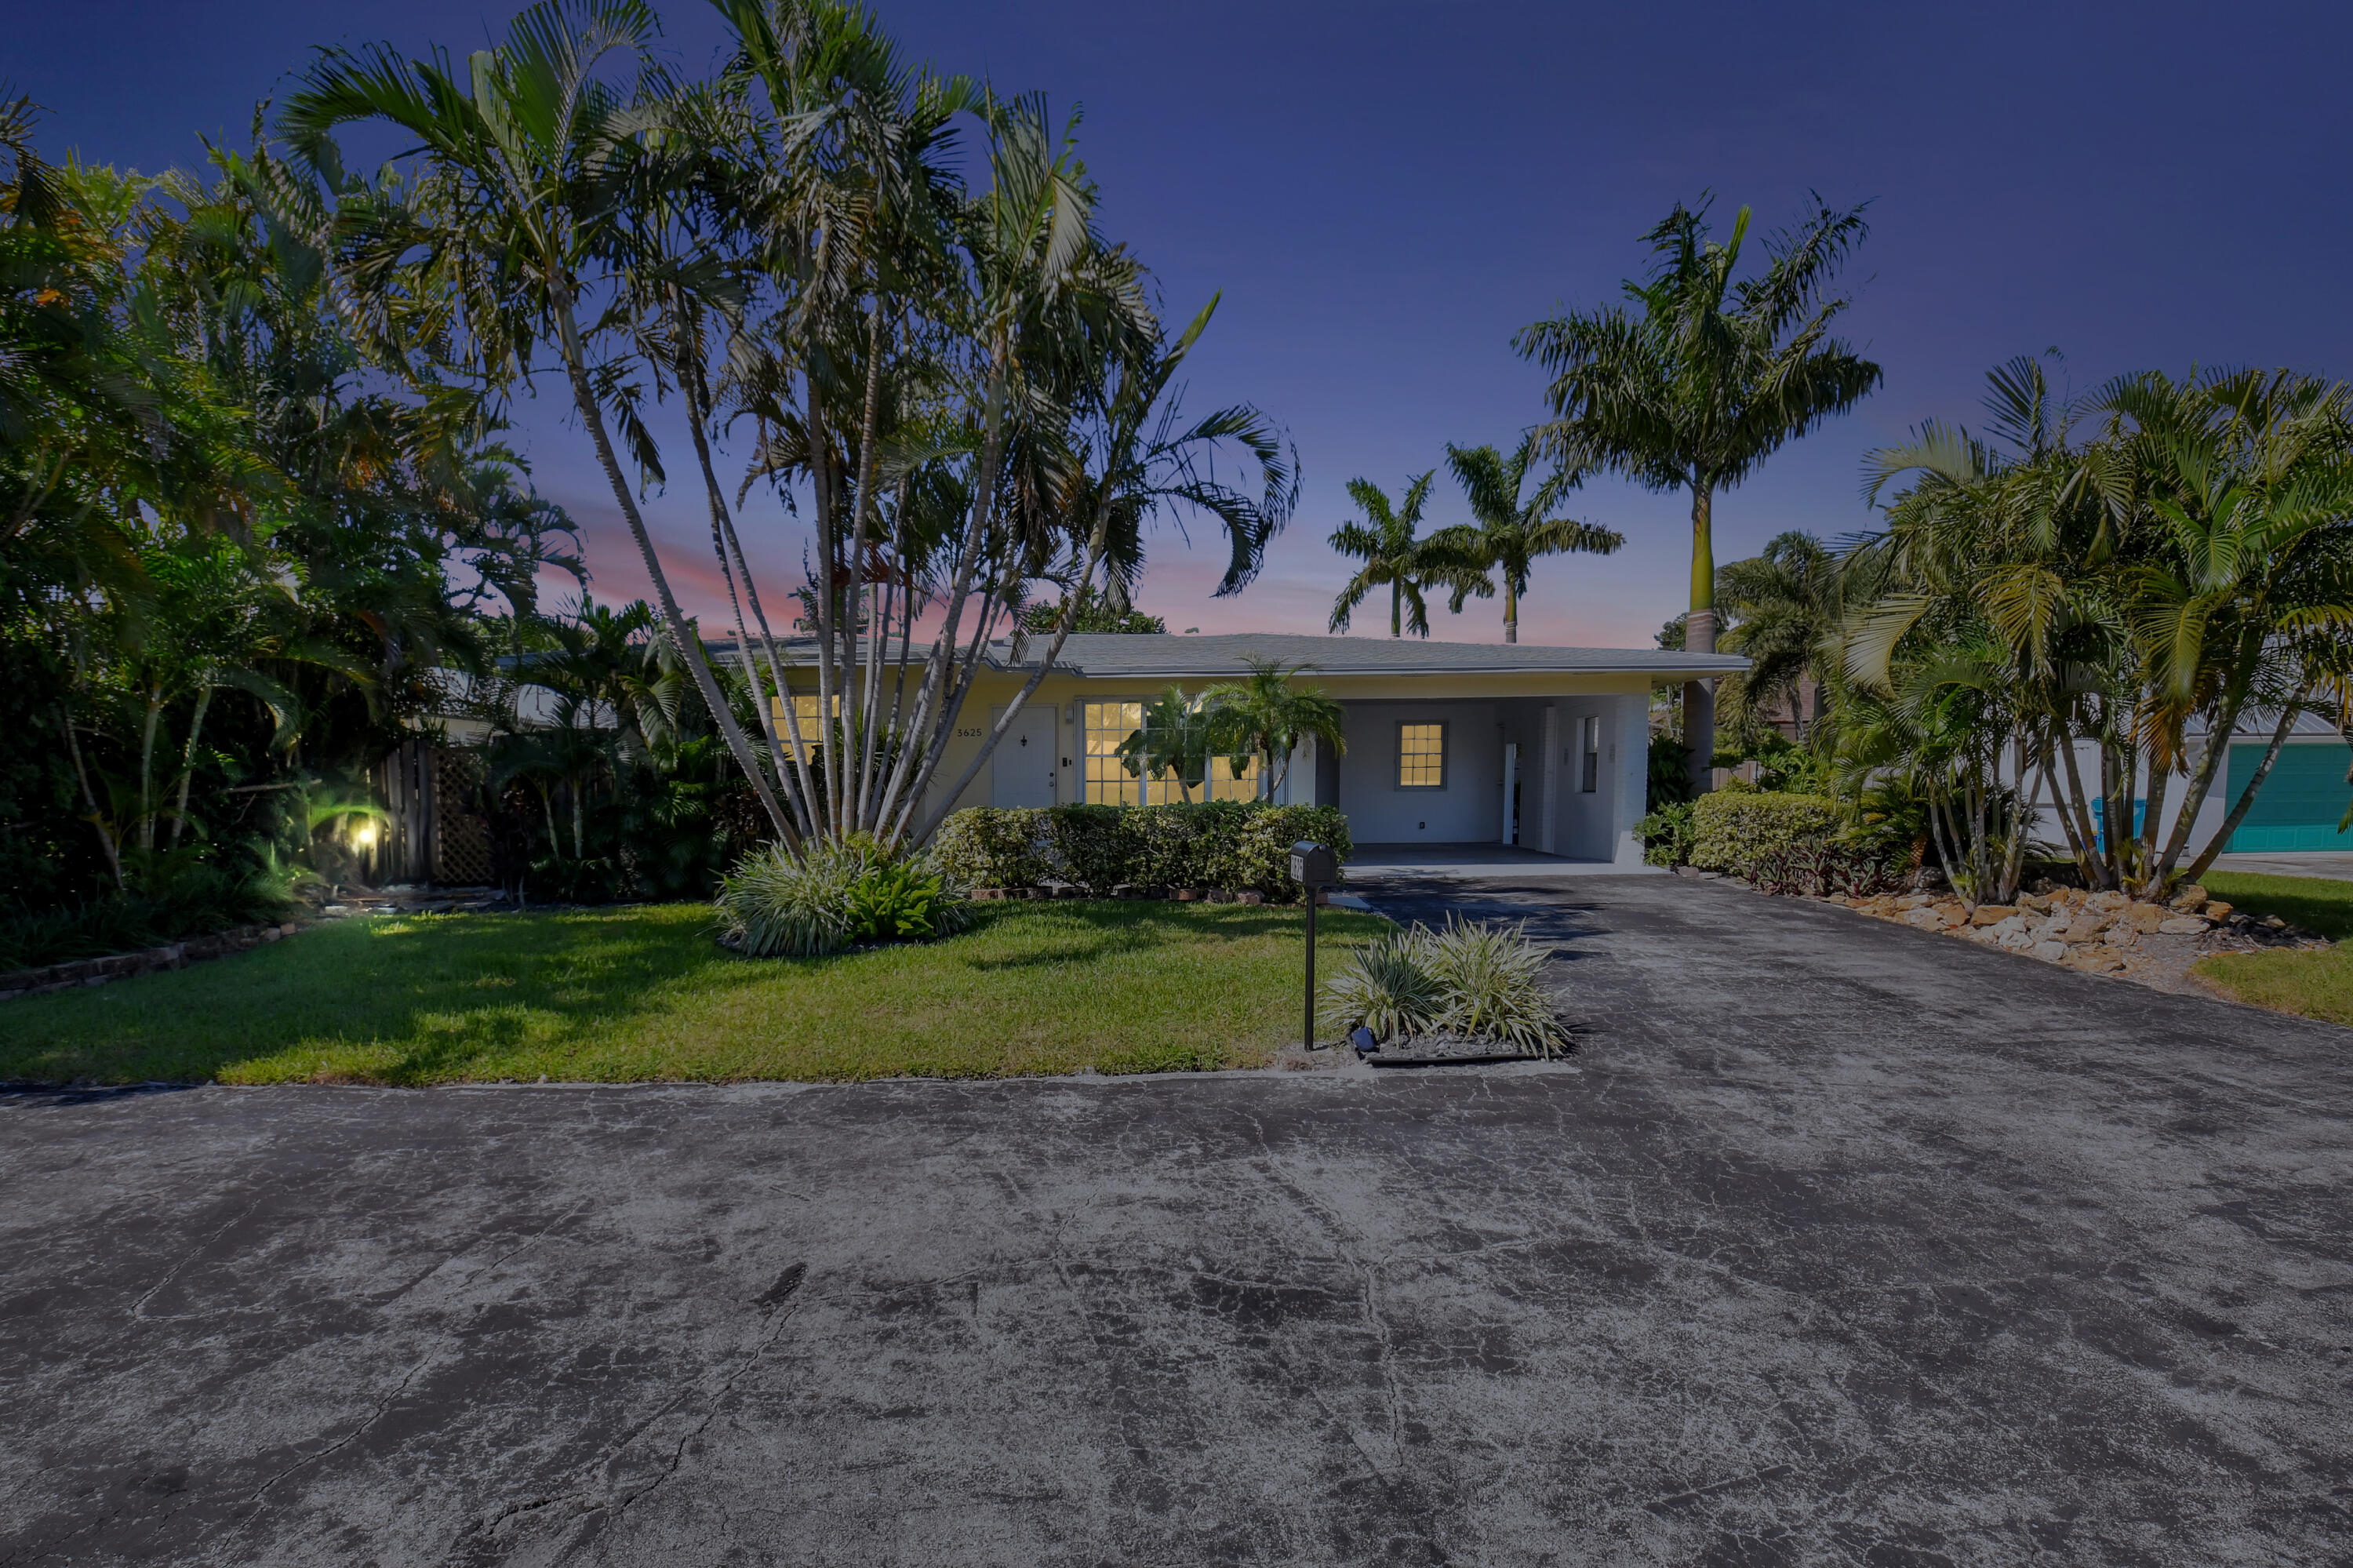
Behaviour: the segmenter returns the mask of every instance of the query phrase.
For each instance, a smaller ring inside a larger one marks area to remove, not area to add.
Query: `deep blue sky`
[[[1301,514],[1244,596],[1212,602],[1218,554],[1165,540],[1142,597],[1175,628],[1319,630],[1345,567],[1323,546],[1358,473],[1394,488],[1456,442],[1507,441],[1541,416],[1541,377],[1509,351],[1512,331],[1555,308],[1604,299],[1643,260],[1636,237],[1673,203],[1710,187],[1770,226],[1794,217],[1810,187],[1840,204],[1869,198],[1873,232],[1852,267],[1849,333],[1886,366],[1885,387],[1859,411],[1791,447],[1716,508],[1719,559],[1743,555],[1788,526],[1835,535],[1869,523],[1857,493],[1858,456],[1926,416],[1973,418],[1984,369],[2010,355],[2058,347],[2078,387],[2128,369],[2251,362],[2353,374],[2341,277],[2353,228],[2345,200],[2353,12],[2315,5],[1912,7],[1874,5],[1097,4],[891,0],[881,14],[915,53],[1086,111],[1082,144],[1105,192],[1104,225],[1155,268],[1173,314],[1223,289],[1224,305],[1195,363],[1194,401],[1248,397],[1280,417],[1298,442],[1306,482]],[[199,133],[242,135],[252,109],[321,43],[377,39],[470,48],[502,27],[509,7],[453,0],[82,1],[18,8],[0,72],[50,110],[49,149],[152,170],[200,157]],[[1597,482],[1576,507],[1630,536],[1619,556],[1545,563],[1524,616],[1527,641],[1640,644],[1685,600],[1688,531],[1679,500]],[[599,597],[628,597],[642,586],[585,445],[543,403],[522,412],[538,482],[586,523]],[[665,46],[688,66],[715,59],[720,30],[704,5],[672,0]],[[687,560],[700,561],[694,497],[683,489],[656,502]],[[1475,603],[1438,636],[1493,641],[1498,611]],[[798,558],[772,511],[773,560]],[[1441,477],[1435,519],[1463,515]]]

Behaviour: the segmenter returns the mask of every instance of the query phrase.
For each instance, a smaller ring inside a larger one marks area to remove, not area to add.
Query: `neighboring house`
[[[1173,682],[1195,695],[1210,684],[1246,677],[1251,656],[1309,667],[1298,678],[1344,706],[1346,747],[1341,755],[1308,743],[1294,754],[1276,800],[1339,807],[1357,844],[1509,844],[1576,860],[1641,864],[1631,827],[1644,814],[1649,705],[1654,686],[1741,671],[1745,659],[1669,651],[1562,648],[1273,634],[1074,635],[958,805],[1036,806],[1081,801],[1146,803],[1177,799],[1176,782],[1130,777],[1116,754],[1153,697]],[[1018,662],[1006,643],[993,644],[940,770],[944,789],[964,771],[987,732],[1035,667],[1042,638]],[[1258,791],[1254,769],[1237,779],[1220,759],[1208,787],[1215,798],[1250,799]],[[804,725],[817,716],[816,696],[797,697]],[[795,663],[807,659],[807,643],[794,645]]]
[[[2225,849],[2230,853],[2283,853],[2353,850],[2353,833],[2338,831],[2353,796],[2347,774],[2353,766],[2353,750],[2334,723],[2318,714],[2299,713],[2276,762]],[[2256,712],[2244,715],[2204,806],[2193,821],[2189,852],[2194,854],[2220,830],[2268,747],[2277,719],[2276,712]],[[2194,771],[2209,743],[2206,731],[2194,727],[2188,733],[2185,771]],[[2056,844],[2063,840],[2051,805],[2038,799],[2038,832]],[[2096,779],[2097,748],[2085,742],[2078,747],[2078,764],[2087,779]],[[2186,793],[2185,779],[2178,777],[2169,784],[2168,798],[2177,807]],[[2146,785],[2136,792],[2134,831],[2137,831],[2146,805]]]

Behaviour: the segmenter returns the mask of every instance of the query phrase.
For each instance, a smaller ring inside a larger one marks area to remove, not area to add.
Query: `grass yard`
[[[270,947],[174,971],[0,1005],[0,1082],[333,1082],[406,1086],[505,1080],[853,1080],[902,1075],[977,1077],[1095,1071],[1126,1073],[1262,1065],[1298,1030],[1303,919],[1300,910],[1260,906],[1060,901],[982,906],[975,930],[955,938],[810,959],[747,960],[715,947],[708,906],[682,905],[528,916],[461,914],[322,924]],[[1327,910],[1318,923],[1323,963],[1387,927],[1377,917]]]
[[[2211,872],[2201,880],[2211,894],[2253,914],[2276,914],[2292,924],[2330,938],[2339,945],[2325,950],[2224,955],[2201,959],[2192,972],[2242,1001],[2353,1026],[2353,882],[2333,879]]]

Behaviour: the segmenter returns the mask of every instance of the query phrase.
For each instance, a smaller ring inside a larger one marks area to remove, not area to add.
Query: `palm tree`
[[[1748,657],[1752,665],[1741,683],[1741,699],[1752,716],[1786,699],[1799,745],[1806,744],[1808,730],[1807,694],[1810,685],[1817,701],[1831,683],[1842,652],[1843,598],[1839,558],[1816,536],[1794,529],[1776,536],[1757,557],[1727,564],[1721,575],[1722,597],[1734,621],[1721,640],[1724,649]]]
[[[1346,631],[1353,611],[1376,588],[1388,587],[1390,599],[1390,634],[1395,640],[1408,629],[1422,638],[1430,635],[1424,590],[1432,587],[1454,588],[1462,593],[1486,597],[1493,588],[1457,544],[1416,537],[1435,470],[1409,480],[1401,501],[1395,503],[1378,486],[1361,477],[1350,480],[1346,488],[1366,520],[1344,524],[1328,537],[1332,548],[1364,563],[1336,599],[1328,626],[1335,633]]]
[[[1345,710],[1318,689],[1300,689],[1293,683],[1297,676],[1314,666],[1303,664],[1287,668],[1272,659],[1247,659],[1251,673],[1246,681],[1219,684],[1205,694],[1204,707],[1217,716],[1230,743],[1240,747],[1232,760],[1235,773],[1243,772],[1252,754],[1261,758],[1260,798],[1271,800],[1286,778],[1291,758],[1301,739],[1312,736],[1339,754],[1345,750]]]
[[[1613,529],[1567,517],[1545,516],[1577,479],[1575,470],[1558,470],[1524,497],[1527,471],[1537,452],[1538,437],[1531,431],[1507,460],[1493,446],[1447,448],[1450,466],[1470,503],[1477,526],[1451,528],[1432,536],[1432,545],[1478,563],[1482,581],[1489,570],[1499,572],[1504,598],[1504,641],[1516,644],[1519,600],[1527,591],[1530,568],[1535,557],[1560,553],[1611,554],[1623,546],[1623,536]],[[1459,613],[1466,597],[1477,589],[1457,583],[1449,609]]]
[[[1687,647],[1713,653],[1716,641],[1711,507],[1716,492],[1739,484],[1778,448],[1876,388],[1882,370],[1828,331],[1850,301],[1824,294],[1849,251],[1867,232],[1861,207],[1837,210],[1820,201],[1806,221],[1767,239],[1768,264],[1757,277],[1735,280],[1751,214],[1741,207],[1727,244],[1710,239],[1705,194],[1694,209],[1681,204],[1646,236],[1654,260],[1645,281],[1624,283],[1628,303],[1563,314],[1521,330],[1514,346],[1553,374],[1548,397],[1555,418],[1540,431],[1554,456],[1567,465],[1613,471],[1655,490],[1690,491],[1693,557]],[[1696,681],[1685,689],[1685,732],[1695,784],[1704,780],[1714,751],[1713,694]]]
[[[607,427],[607,406],[615,407],[641,470],[660,471],[622,362],[600,351],[599,292],[611,283],[628,240],[617,219],[628,207],[627,183],[644,181],[643,159],[628,156],[641,118],[601,72],[611,56],[640,65],[658,24],[643,0],[543,0],[515,16],[501,46],[473,54],[462,70],[441,50],[411,61],[387,46],[322,51],[280,117],[290,143],[339,186],[343,163],[332,134],[346,123],[385,122],[415,140],[421,176],[406,197],[392,185],[350,206],[371,231],[359,247],[368,259],[353,276],[375,282],[394,316],[449,307],[459,316],[486,380],[501,384],[529,376],[534,344],[552,339],[579,415],[651,582],[665,629],[776,832],[790,840],[796,832],[709,666],[701,638],[678,604]]]

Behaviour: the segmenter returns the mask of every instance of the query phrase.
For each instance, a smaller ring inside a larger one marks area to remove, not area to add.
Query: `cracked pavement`
[[[1671,878],[1596,878],[1541,890],[1486,883],[1376,896],[1395,914],[1509,913],[1559,946],[1558,982],[1582,1039],[1575,1065],[962,1084],[16,1093],[0,1104],[0,1563],[2302,1563],[2342,1560],[2353,1531],[2353,1253],[2345,1210],[2352,1032],[2085,976],[1813,906]]]

